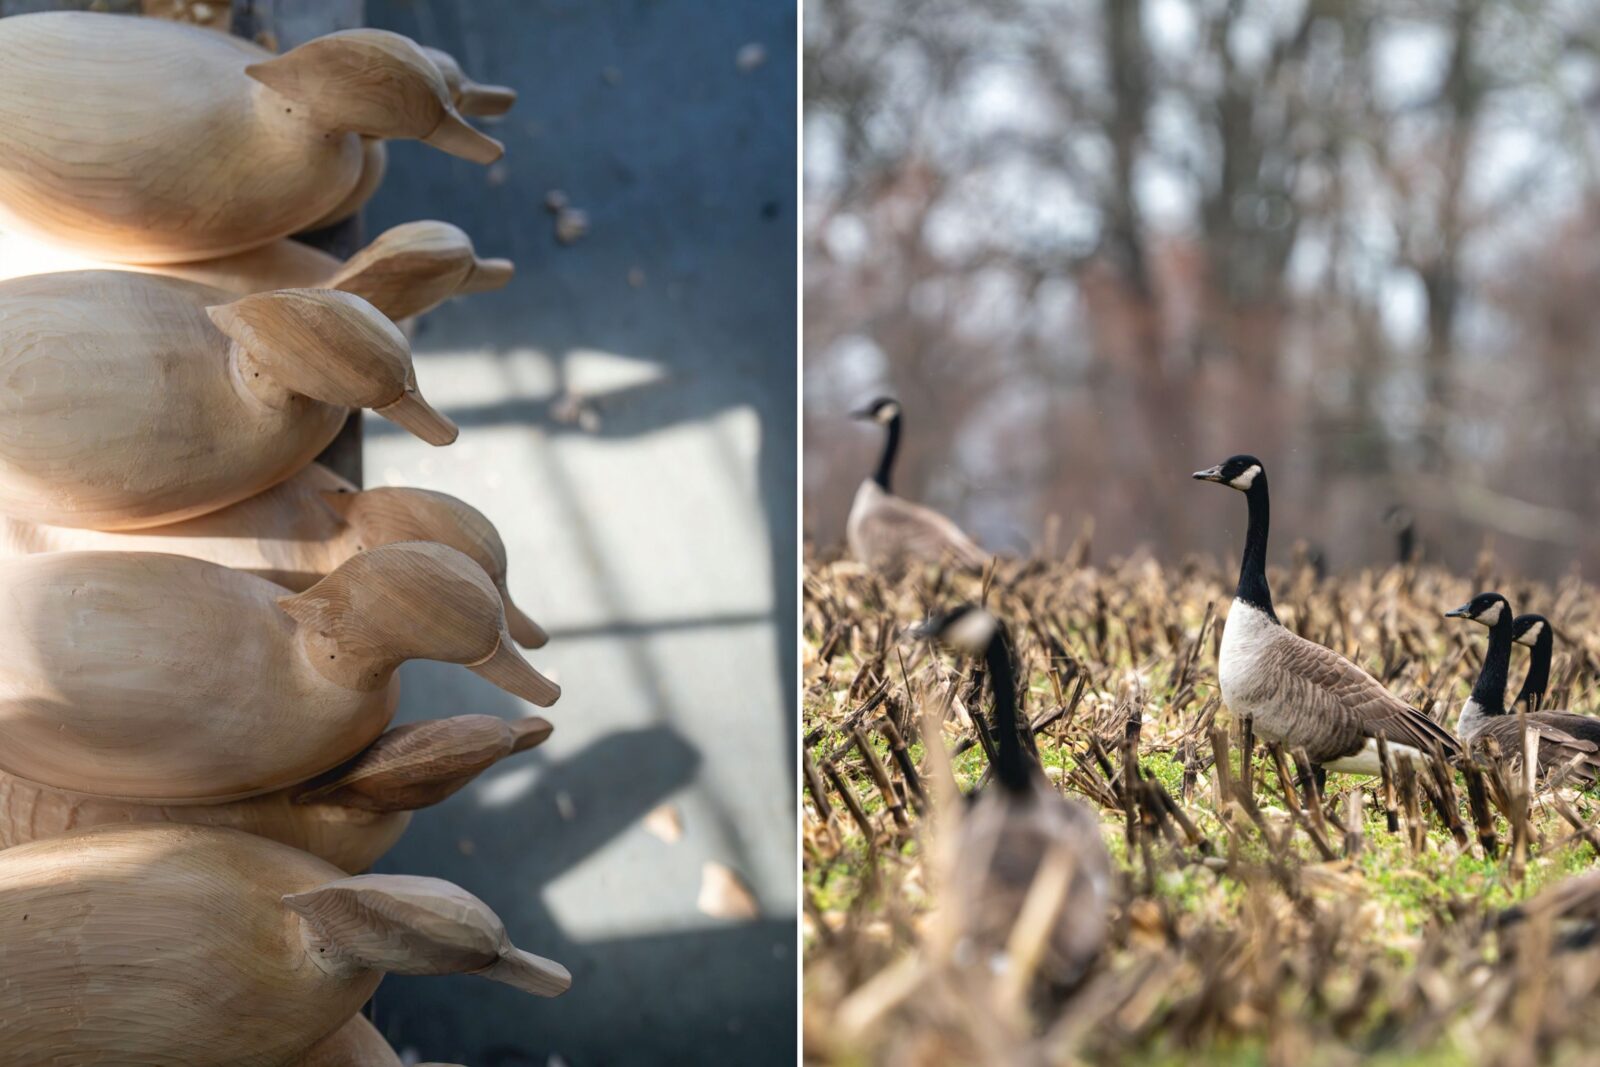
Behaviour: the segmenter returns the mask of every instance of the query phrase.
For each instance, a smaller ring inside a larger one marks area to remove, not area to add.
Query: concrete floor
[[[365,460],[368,485],[411,485],[450,491],[497,522],[509,548],[513,595],[553,636],[531,659],[565,687],[548,744],[502,765],[444,804],[423,813],[379,869],[451,878],[498,910],[520,947],[563,961],[575,975],[571,993],[547,1002],[474,978],[389,978],[376,997],[376,1023],[403,1051],[479,1067],[656,1063],[792,1063],[795,1049],[794,637],[795,599],[795,5],[792,0],[441,2],[369,0],[366,21],[450,50],[476,79],[514,85],[522,96],[511,116],[486,128],[508,145],[505,162],[487,170],[414,144],[392,145],[388,178],[367,213],[367,235],[417,217],[451,220],[475,237],[480,254],[513,257],[519,274],[507,291],[459,300],[426,318],[414,343],[422,391],[463,427],[456,445],[434,450],[369,416]],[[401,721],[475,711],[515,717],[531,710],[459,667],[417,662],[404,668]],[[706,863],[722,864],[749,886],[760,915],[745,920],[707,915],[698,902]],[[570,247],[557,244],[544,198],[555,188],[588,214],[590,233]],[[682,821],[682,838],[670,842],[641,823],[664,805]]]

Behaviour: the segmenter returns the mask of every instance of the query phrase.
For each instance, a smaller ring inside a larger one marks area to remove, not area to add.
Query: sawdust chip
[[[657,807],[645,816],[643,823],[646,830],[666,843],[675,843],[681,839],[683,830],[682,819],[676,807],[670,804],[664,804]]]
[[[735,872],[715,861],[706,861],[702,867],[702,880],[697,902],[698,910],[710,917],[723,919],[750,920],[758,917],[759,909],[754,896]]]

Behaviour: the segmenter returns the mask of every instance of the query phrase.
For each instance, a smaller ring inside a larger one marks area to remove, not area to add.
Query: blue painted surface
[[[416,218],[445,218],[471,233],[481,254],[513,257],[519,274],[507,291],[461,299],[427,317],[415,342],[424,390],[455,397],[440,405],[463,426],[459,445],[428,453],[368,418],[367,479],[444,487],[479,506],[501,526],[511,552],[513,592],[554,636],[531,660],[559,672],[566,694],[548,714],[558,727],[552,741],[417,819],[380,869],[452,878],[492,904],[520,946],[564,962],[575,972],[572,992],[544,1002],[474,978],[388,978],[376,999],[376,1022],[398,1047],[476,1067],[658,1063],[792,1063],[795,1037],[792,750],[795,721],[795,3],[748,0],[565,0],[561,2],[369,0],[367,21],[450,51],[477,80],[514,85],[521,99],[507,119],[483,127],[508,145],[504,166],[491,172],[411,143],[392,145],[390,173],[367,213],[367,234]],[[417,663],[405,667],[402,720],[476,710],[512,716],[527,710],[456,666]],[[747,923],[705,916],[695,904],[703,862],[721,862],[749,882],[763,915]],[[560,402],[583,367],[616,356],[650,380],[593,395],[598,425],[573,425]],[[589,214],[590,234],[570,247],[557,244],[543,200],[555,188]],[[672,844],[640,828],[641,817],[665,802],[684,817],[684,838]],[[752,42],[765,48],[765,63],[741,72],[734,57]],[[707,456],[701,463],[661,463],[663,455]]]

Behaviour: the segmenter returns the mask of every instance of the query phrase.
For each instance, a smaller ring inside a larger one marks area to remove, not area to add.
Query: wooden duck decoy
[[[237,831],[187,826],[136,826],[90,829],[0,852],[0,973],[13,977],[0,983],[0,1046],[10,1067],[129,1064],[182,1064],[188,1067],[287,1067],[349,1021],[388,973],[425,974],[473,973],[542,996],[559,996],[571,983],[563,966],[513,947],[502,922],[483,902],[448,881],[400,875],[344,876],[338,869],[295,849]]]
[[[395,325],[359,296],[333,290],[289,289],[238,298],[191,282],[125,272],[76,272],[15,279],[0,284],[0,512],[32,522],[101,529],[130,529],[167,524],[219,509],[268,488],[304,467],[336,436],[351,407],[368,407],[433,445],[449,444],[457,434],[455,425],[428,405],[417,389],[408,345]]]
[[[443,78],[453,104],[463,115],[490,117],[504,115],[514,104],[518,94],[509,87],[479,84],[465,75],[453,57],[438,49],[422,46],[421,51],[430,59]],[[387,168],[387,153],[384,140],[368,137],[362,137],[363,158],[361,175],[355,186],[341,203],[306,229],[314,230],[338,223],[354,214],[363,207],[380,186]]]
[[[0,563],[0,597],[11,619],[0,645],[0,769],[38,784],[82,794],[153,803],[213,803],[253,796],[300,783],[349,759],[383,733],[399,700],[395,669],[407,659],[426,658],[461,664],[502,689],[544,707],[556,702],[561,689],[523,660],[507,630],[499,595],[481,568],[461,553],[433,542],[405,542],[362,551],[298,595],[247,573],[188,558],[154,553],[76,552],[43,554]]]
[[[387,732],[351,761],[307,783],[259,796],[221,804],[164,806],[87,797],[42,787],[0,771],[0,850],[90,827],[139,823],[176,823],[229,828],[257,835],[306,851],[351,874],[364,872],[400,838],[415,811],[446,799],[499,760],[542,744],[554,729],[547,719],[533,717],[509,722],[489,715],[467,715],[400,726]]]
[[[374,1026],[361,1015],[355,1015],[335,1032],[317,1043],[302,1058],[295,1061],[295,1067],[405,1067],[402,1060]]]
[[[17,557],[47,552],[88,550],[162,552],[195,558],[246,571],[298,593],[311,586],[359,551],[401,541],[434,541],[460,551],[482,567],[500,593],[512,637],[525,648],[542,647],[549,638],[541,626],[514,605],[507,583],[507,552],[498,530],[483,514],[453,496],[427,490],[396,487],[359,490],[332,471],[314,462],[282,483],[237,504],[174,524],[135,531],[101,531],[32,523],[0,515],[0,557]]]
[[[317,1044],[301,1059],[295,1061],[294,1067],[405,1067],[404,1061],[398,1056],[372,1023],[362,1016],[356,1015],[337,1031]],[[416,1065],[416,1067],[461,1067],[458,1065],[431,1062]]]
[[[471,238],[456,226],[435,220],[422,220],[390,228],[346,262],[288,237],[235,255],[201,261],[151,266],[118,264],[14,234],[0,234],[0,279],[88,270],[129,270],[185,279],[241,297],[271,290],[297,288],[336,289],[360,296],[397,324],[433,309],[454,296],[502,289],[514,275],[514,265],[507,259],[478,259]]]
[[[517,100],[517,92],[511,87],[478,83],[464,73],[458,62],[452,55],[434,47],[420,46],[421,51],[432,61],[445,81],[452,103],[464,115],[475,117],[497,117],[509,112]]]
[[[20,15],[0,21],[0,209],[0,226],[124,262],[168,263],[228,256],[307,229],[349,199],[367,168],[362,138],[413,138],[477,163],[494,162],[503,148],[461,119],[441,72],[413,41],[388,31],[361,28],[320,37],[279,56],[232,37],[160,20],[67,12]]]

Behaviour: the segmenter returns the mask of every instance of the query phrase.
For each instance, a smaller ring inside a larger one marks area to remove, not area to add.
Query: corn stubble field
[[[837,1064],[1105,1064],[1600,1063],[1592,1022],[1600,1005],[1600,947],[1583,948],[1542,912],[1508,923],[1505,912],[1561,878],[1600,865],[1600,802],[1569,784],[1536,783],[1483,759],[1462,769],[1439,763],[1377,779],[1332,774],[1319,798],[1290,753],[1253,744],[1219,701],[1215,655],[1234,582],[1231,568],[1203,559],[1167,567],[1140,556],[1095,568],[1083,536],[1063,563],[1002,562],[981,580],[930,569],[892,584],[852,563],[807,558],[804,621],[804,767],[805,1045],[809,1062]],[[1027,990],[1043,932],[1019,915],[1004,965],[959,958],[930,871],[942,821],[989,766],[971,713],[988,709],[980,671],[904,633],[932,612],[964,601],[981,602],[1010,626],[1027,683],[1023,699],[1049,779],[1096,809],[1118,872],[1108,949],[1094,973],[1063,1006],[1039,1012]],[[1320,580],[1303,561],[1271,575],[1284,625],[1355,660],[1410,703],[1451,724],[1480,666],[1487,631],[1441,615],[1484,588],[1503,591],[1518,610],[1548,614],[1559,634],[1547,706],[1590,712],[1600,706],[1595,587],[1572,577],[1551,588],[1500,575],[1487,552],[1471,576],[1417,564]]]

